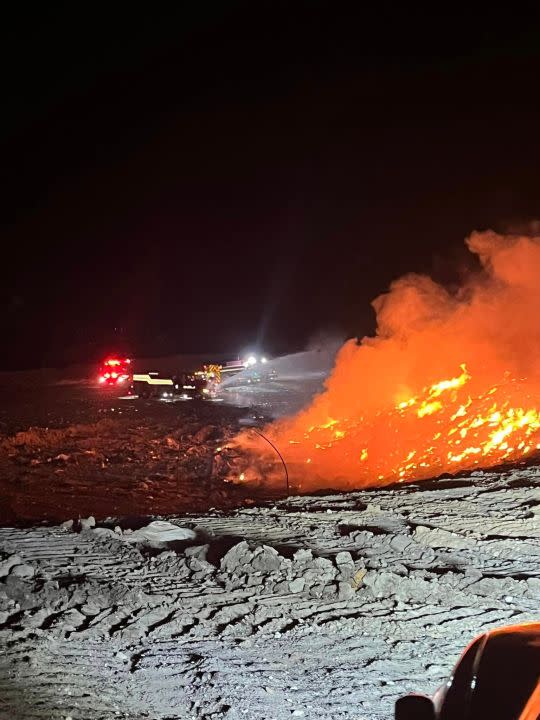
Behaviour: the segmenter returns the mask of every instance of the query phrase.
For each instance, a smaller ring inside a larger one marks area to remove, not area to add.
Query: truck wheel
[[[148,385],[144,385],[141,390],[140,395],[141,399],[148,399],[150,396],[150,389]]]

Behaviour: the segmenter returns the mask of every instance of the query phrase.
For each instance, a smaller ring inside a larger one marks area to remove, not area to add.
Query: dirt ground
[[[261,417],[296,410],[321,387],[322,368],[330,362],[325,354],[322,361],[317,353],[301,353],[294,357],[304,375],[285,358],[281,360],[280,381],[266,384],[244,385],[238,380],[224,391],[218,402],[170,402],[125,398],[126,390],[98,387],[80,377],[80,368],[64,379],[57,372],[0,374],[0,493],[3,501],[0,507],[0,524],[54,522],[91,515],[102,518],[112,515],[137,517],[237,507],[247,501],[267,499],[268,489],[243,488],[223,482],[230,470],[223,455],[215,452],[240,430],[243,422],[260,422]]]
[[[363,720],[392,717],[394,698],[409,691],[432,692],[443,682],[464,645],[485,628],[538,619],[540,602],[540,467],[516,468],[383,490],[273,498],[224,482],[225,469],[216,460],[215,449],[236,431],[245,411],[220,404],[190,405],[126,401],[82,387],[68,385],[47,404],[27,388],[1,409],[0,488],[2,494],[0,547],[0,719],[211,719],[281,720],[294,717]]]
[[[236,506],[253,493],[223,482],[223,471],[215,450],[239,430],[239,421],[248,411],[220,403],[168,402],[119,399],[119,392],[99,390],[88,386],[66,386],[14,392],[11,400],[3,405],[1,415],[4,432],[0,439],[0,492],[3,499],[0,509],[0,524],[54,522],[91,515],[102,518],[112,515],[138,517]]]

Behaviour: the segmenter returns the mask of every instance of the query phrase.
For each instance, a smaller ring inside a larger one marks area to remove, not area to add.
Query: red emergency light
[[[99,384],[115,385],[126,381],[131,376],[130,367],[131,361],[129,358],[121,359],[114,357],[109,357],[103,361],[98,378]]]

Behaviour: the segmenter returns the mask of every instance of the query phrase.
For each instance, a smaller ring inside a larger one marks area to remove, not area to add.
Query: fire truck
[[[107,386],[118,386],[127,383],[131,375],[131,361],[129,358],[109,357],[102,362],[99,369],[98,380],[99,384]]]
[[[262,379],[275,379],[275,371],[266,373],[261,369],[267,364],[265,357],[259,361],[253,356],[249,356],[246,360],[234,360],[223,364],[213,363],[205,365],[201,368],[192,372],[161,373],[156,371],[133,374],[130,392],[142,398],[159,398],[167,400],[180,399],[184,400],[193,399],[212,399],[216,397],[223,382],[240,372],[247,371],[246,383],[256,382]]]
[[[205,378],[196,373],[181,372],[173,374],[164,374],[157,372],[149,372],[145,373],[134,373],[130,389],[130,393],[145,399],[153,398],[168,399],[203,399],[207,394],[207,382]]]

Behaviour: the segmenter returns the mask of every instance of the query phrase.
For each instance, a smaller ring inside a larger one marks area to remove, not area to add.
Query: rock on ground
[[[117,522],[25,529],[0,528],[0,719],[209,718],[282,719],[296,717],[359,720],[391,717],[394,698],[409,691],[433,692],[446,676],[466,642],[489,627],[537,619],[540,597],[540,473],[537,467],[500,474],[488,473],[450,481],[321,497],[293,497],[273,505],[232,512],[166,518],[170,525],[152,526],[150,534],[157,543],[128,542],[130,533]]]

